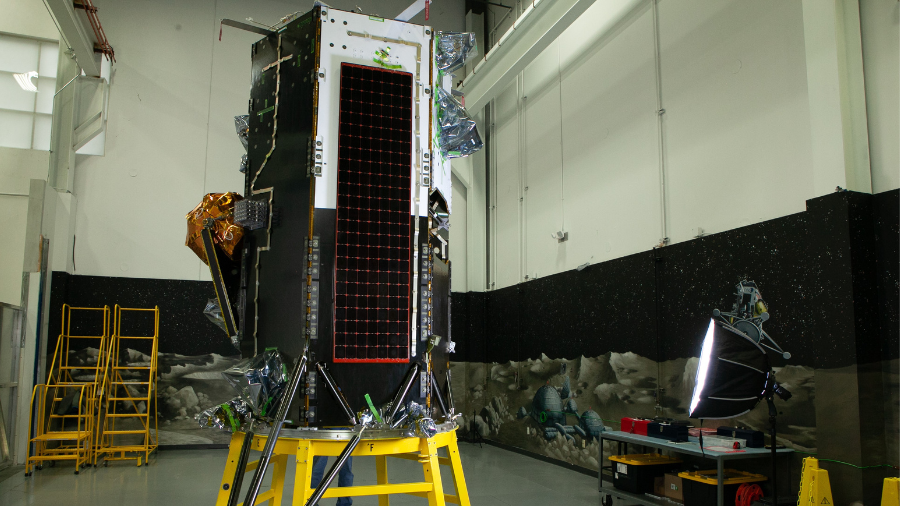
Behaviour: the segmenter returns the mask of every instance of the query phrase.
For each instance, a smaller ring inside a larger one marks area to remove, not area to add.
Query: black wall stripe
[[[556,358],[600,355],[607,352],[633,352],[656,361],[698,356],[702,336],[714,308],[730,310],[735,286],[742,277],[756,281],[770,307],[771,318],[764,327],[792,356],[789,364],[828,368],[900,356],[898,276],[900,232],[900,189],[875,195],[842,192],[810,200],[807,211],[682,243],[613,260],[484,293],[453,293],[453,327],[460,361],[497,362],[540,358],[541,354]],[[775,358],[772,365],[781,366],[785,361]]]

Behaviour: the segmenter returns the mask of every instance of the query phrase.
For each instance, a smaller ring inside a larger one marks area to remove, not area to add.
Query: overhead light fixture
[[[783,350],[762,328],[763,323],[769,319],[768,309],[756,284],[751,281],[742,281],[737,284],[737,298],[730,312],[714,311],[702,345],[689,412],[690,418],[709,419],[733,418],[746,413],[755,407],[762,399],[766,399],[769,413],[772,465],[771,487],[777,491],[776,447],[777,443],[775,396],[787,401],[792,394],[777,383],[765,349],[772,350],[788,360],[791,355]],[[773,492],[772,506],[779,504]]]
[[[34,83],[32,82],[32,78],[38,78],[38,71],[31,71],[26,73],[14,74],[13,75],[19,86],[25,91],[33,92],[37,92],[38,90]]]

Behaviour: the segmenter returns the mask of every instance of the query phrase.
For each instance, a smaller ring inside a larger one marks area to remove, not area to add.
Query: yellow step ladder
[[[115,305],[113,333],[111,340],[109,373],[103,386],[105,401],[101,434],[96,452],[105,462],[117,460],[136,460],[138,467],[147,462],[151,453],[158,448],[157,388],[159,321],[159,308],[124,308]],[[122,335],[122,320],[129,317],[145,317],[149,314],[152,320],[153,330],[150,336],[134,336]],[[131,347],[149,357],[147,362],[136,364],[127,361]]]
[[[29,429],[29,453],[26,463],[26,475],[30,475],[34,468],[41,469],[45,463],[72,459],[75,463],[75,473],[93,461],[97,433],[101,386],[105,379],[109,347],[110,317],[109,307],[95,308],[72,307],[64,303],[62,310],[62,330],[57,342],[46,383],[35,385],[31,402],[32,422]],[[76,363],[75,358],[80,352],[82,357],[89,357],[88,349],[97,349],[96,361],[85,360]],[[87,333],[89,328],[93,328],[94,334]]]

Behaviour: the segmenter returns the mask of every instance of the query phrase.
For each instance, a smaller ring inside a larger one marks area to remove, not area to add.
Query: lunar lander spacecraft
[[[450,332],[449,228],[452,203],[450,158],[466,155],[482,147],[476,128],[450,90],[452,73],[475,48],[472,34],[435,33],[429,27],[316,5],[310,12],[286,17],[272,29],[229,20],[222,23],[258,33],[263,37],[251,46],[252,84],[244,130],[247,150],[244,194],[212,194],[190,214],[188,243],[210,266],[217,295],[216,319],[245,357],[258,356],[274,346],[294,368],[280,377],[278,409],[261,416],[262,404],[254,399],[274,377],[270,367],[260,385],[249,379],[241,396],[252,413],[240,421],[242,431],[263,430],[270,434],[245,504],[253,504],[275,441],[288,420],[297,430],[354,425],[356,434],[403,429],[419,437],[455,429],[453,401],[449,390],[449,355],[454,347]],[[237,477],[232,496],[241,488]],[[353,439],[345,453],[353,452]]]

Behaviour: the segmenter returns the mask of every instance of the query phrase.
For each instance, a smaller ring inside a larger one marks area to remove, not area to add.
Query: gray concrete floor
[[[0,482],[0,506],[38,505],[97,506],[126,504],[130,506],[198,504],[211,505],[215,502],[227,455],[227,450],[164,450],[151,459],[150,464],[139,468],[132,461],[112,462],[106,467],[84,469],[77,477],[71,465],[48,466],[28,478],[21,471]],[[482,447],[460,442],[460,450],[471,502],[475,505],[543,506],[556,504],[597,506],[599,502],[596,478],[488,445]],[[391,481],[422,481],[421,465],[412,461],[390,459],[387,464]],[[354,462],[355,485],[375,484],[375,467],[373,458],[356,458]],[[428,501],[412,496],[391,496],[391,505],[425,505]],[[362,497],[353,499],[356,506],[377,506],[377,497]],[[452,493],[450,469],[442,469],[445,491]],[[292,489],[294,465],[288,464],[288,490]],[[320,502],[322,506],[333,506],[336,499],[327,499]],[[290,504],[290,495],[287,491],[283,504]]]

